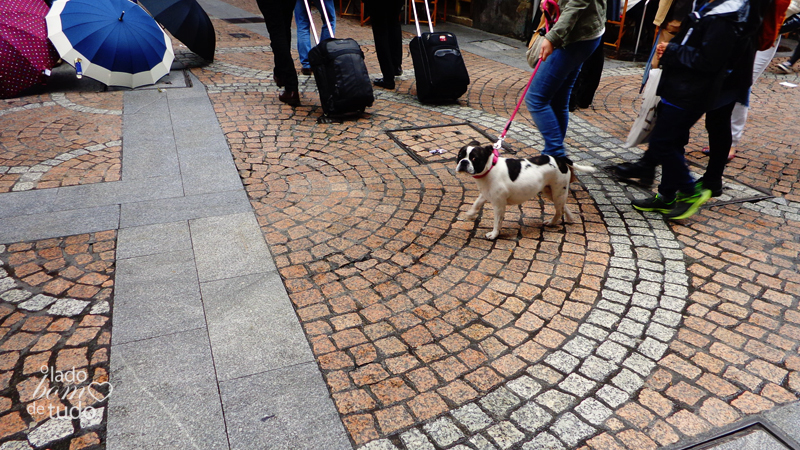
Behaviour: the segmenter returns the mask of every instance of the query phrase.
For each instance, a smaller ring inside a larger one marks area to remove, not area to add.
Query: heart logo
[[[89,384],[88,392],[97,402],[101,402],[105,400],[110,397],[113,391],[113,385],[108,382],[102,382],[102,383],[94,381]],[[107,385],[108,389],[108,394],[104,395],[96,389],[92,389],[93,385],[97,385],[98,388],[103,387],[101,386]]]

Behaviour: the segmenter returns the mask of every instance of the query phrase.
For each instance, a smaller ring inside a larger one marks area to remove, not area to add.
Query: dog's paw
[[[477,218],[477,214],[472,214],[466,213],[461,220],[466,221],[472,221],[476,219]]]
[[[499,231],[491,231],[491,232],[485,234],[486,239],[493,240],[495,240],[499,235]]]
[[[558,218],[554,217],[554,218],[547,222],[545,222],[545,226],[556,226],[560,225],[560,221]]]

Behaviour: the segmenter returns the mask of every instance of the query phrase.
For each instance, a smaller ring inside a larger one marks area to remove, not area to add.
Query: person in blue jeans
[[[296,4],[294,12],[297,29],[297,46],[301,67],[301,73],[305,75],[311,75],[312,73],[308,57],[308,53],[312,47],[317,43],[311,35],[311,21],[306,10],[305,3],[303,0],[298,0]],[[331,34],[335,35],[336,21],[336,17],[333,0],[324,0],[324,6],[331,24],[333,32],[331,33],[324,18],[322,20],[323,26],[321,34],[321,41],[330,38]],[[318,11],[322,12],[322,8],[320,4],[320,0],[309,0],[310,5],[316,7]]]
[[[545,143],[543,154],[559,158],[567,158],[564,142],[569,120],[569,101],[572,89],[583,63],[595,50],[600,44],[605,28],[606,0],[561,0],[559,3],[561,10],[560,16],[553,27],[545,34],[540,53],[541,63],[528,91],[525,98],[526,105]]]

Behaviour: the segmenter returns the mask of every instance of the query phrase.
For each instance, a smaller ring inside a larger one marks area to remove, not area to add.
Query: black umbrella
[[[139,4],[145,7],[147,11],[177,39],[187,46],[190,50],[208,61],[213,61],[216,43],[216,37],[213,25],[207,14],[195,0],[139,0]]]

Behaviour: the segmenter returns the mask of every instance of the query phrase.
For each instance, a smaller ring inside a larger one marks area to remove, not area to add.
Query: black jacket
[[[755,50],[756,31],[761,23],[757,13],[760,7],[751,10],[749,0],[714,0],[688,16],[681,26],[681,31],[668,45],[660,61],[663,71],[657,93],[667,102],[681,108],[693,110],[708,110],[713,108],[722,91],[733,91],[745,96],[752,81],[752,73]]]

